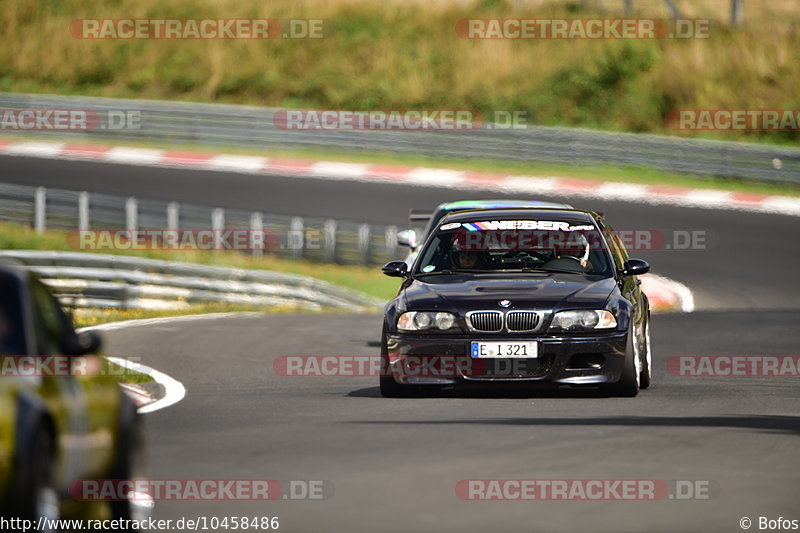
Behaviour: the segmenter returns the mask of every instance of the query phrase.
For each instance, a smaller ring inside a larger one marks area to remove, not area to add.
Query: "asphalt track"
[[[706,231],[708,248],[688,251],[662,250],[635,253],[652,263],[654,271],[683,282],[695,292],[698,313],[657,315],[653,317],[654,386],[634,399],[600,398],[585,394],[541,394],[528,397],[471,396],[397,400],[380,398],[373,378],[287,378],[273,373],[272,361],[280,355],[375,355],[381,317],[352,315],[281,315],[168,324],[106,332],[110,354],[137,358],[183,382],[187,398],[168,409],[147,415],[152,477],[161,479],[242,478],[331,481],[336,489],[332,498],[321,501],[159,503],[155,516],[280,516],[282,531],[314,532],[325,531],[583,531],[740,531],[739,519],[748,516],[758,530],[758,517],[799,519],[797,378],[693,378],[672,376],[665,371],[666,358],[676,355],[797,355],[800,351],[800,307],[796,282],[800,253],[796,217],[572,199],[573,205],[603,210],[618,228]],[[257,209],[269,212],[350,218],[402,224],[409,207],[426,207],[446,200],[483,196],[475,193],[460,195],[445,189],[385,185],[0,157],[0,181],[82,189]],[[644,502],[477,502],[460,500],[454,491],[458,480],[473,479],[648,479],[709,481],[712,499]]]
[[[536,198],[568,201],[577,207],[602,210],[617,229],[650,230],[664,236],[671,249],[637,251],[635,255],[651,262],[652,271],[684,283],[694,291],[697,309],[798,309],[797,270],[800,260],[798,237],[800,217],[654,205],[542,196]],[[496,193],[467,192],[459,193],[445,188],[405,187],[397,185],[161,168],[102,163],[53,160],[14,156],[0,156],[0,182],[47,186],[188,202],[216,206],[261,210],[268,213],[341,218],[404,225],[410,208],[427,208],[445,201],[508,196]],[[703,232],[705,245],[696,249],[676,250],[675,232]]]
[[[277,356],[327,354],[373,355],[381,317],[354,315],[286,315],[191,322],[108,331],[110,352],[140,358],[186,384],[187,398],[168,409],[147,415],[152,476],[161,479],[228,479],[329,480],[336,487],[333,497],[324,501],[226,502],[160,502],[155,516],[174,519],[184,516],[280,516],[281,532],[487,531],[520,532],[638,532],[738,531],[741,517],[800,518],[797,447],[800,434],[800,416],[797,409],[797,378],[693,378],[672,376],[664,370],[668,356],[692,354],[796,354],[800,345],[799,312],[661,314],[653,318],[655,385],[634,399],[598,398],[584,393],[522,397],[461,397],[382,399],[373,378],[279,377],[271,365]],[[710,500],[638,502],[497,502],[463,501],[456,497],[455,484],[462,479],[648,479],[709,481]]]

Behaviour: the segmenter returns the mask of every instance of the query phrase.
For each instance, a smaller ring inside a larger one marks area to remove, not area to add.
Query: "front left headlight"
[[[397,326],[399,330],[406,331],[420,331],[434,329],[438,329],[443,331],[452,328],[455,324],[455,315],[445,312],[419,312],[413,311],[404,313],[398,318]]]
[[[562,311],[555,314],[550,326],[550,330],[563,331],[583,331],[613,329],[617,327],[617,323],[616,319],[612,313],[606,310],[571,310],[569,311]]]

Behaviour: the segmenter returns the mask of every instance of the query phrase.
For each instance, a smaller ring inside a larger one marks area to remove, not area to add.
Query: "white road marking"
[[[253,312],[222,312],[220,313],[215,313],[173,316],[112,322],[78,329],[77,332],[92,330],[113,330],[133,327],[155,325],[166,323],[202,320],[212,320],[220,318],[231,318],[251,316],[260,316],[265,313]]]
[[[109,150],[103,154],[102,159],[109,162],[139,165],[154,164],[160,162],[165,151],[149,149],[120,147],[116,147]]]
[[[409,172],[406,177],[409,182],[420,185],[433,186],[452,187],[459,186],[465,181],[464,172],[460,171],[442,169],[428,168],[418,168]]]
[[[237,172],[250,173],[257,173],[264,169],[269,161],[267,158],[250,156],[229,155],[221,154],[209,159],[205,166],[205,170],[213,170]]]
[[[57,158],[61,153],[64,144],[41,142],[22,142],[15,143],[5,149],[5,153],[11,155],[38,157],[51,158]]]
[[[648,186],[640,184],[607,182],[597,188],[597,193],[606,196],[608,199],[626,201],[635,201],[646,197],[648,193]]]
[[[323,161],[311,165],[309,171],[312,177],[323,177],[331,179],[356,179],[368,176],[368,165],[364,164],[350,163],[328,162]]]
[[[143,374],[149,375],[155,381],[162,385],[166,391],[165,396],[154,402],[136,409],[138,412],[143,414],[165,408],[178,402],[185,397],[186,390],[183,384],[167,375],[144,365],[121,358],[113,357],[107,357],[108,360],[118,365]]]
[[[138,409],[138,413],[149,413],[173,405],[183,399],[187,393],[183,384],[171,377],[148,366],[121,358],[113,357],[108,357],[109,361],[134,371],[151,376],[153,380],[163,386],[166,392],[164,397],[152,403]],[[135,327],[157,325],[176,322],[187,322],[201,320],[213,320],[221,318],[231,318],[251,316],[261,316],[263,313],[253,312],[230,312],[195,315],[190,315],[133,320],[114,322],[77,329],[77,332],[93,330],[114,330]]]

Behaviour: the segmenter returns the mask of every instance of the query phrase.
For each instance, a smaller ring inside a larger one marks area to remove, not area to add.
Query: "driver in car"
[[[480,254],[475,251],[461,251],[455,254],[457,266],[461,268],[478,268],[478,264],[480,259]]]
[[[589,259],[590,247],[589,243],[585,236],[579,233],[574,233],[569,239],[567,243],[554,246],[554,256],[542,266],[546,269],[565,270],[580,272],[592,272],[593,268]]]

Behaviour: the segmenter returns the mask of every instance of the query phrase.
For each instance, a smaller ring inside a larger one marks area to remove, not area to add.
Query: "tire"
[[[20,482],[18,485],[19,489],[15,496],[16,503],[10,514],[25,519],[31,520],[36,524],[41,517],[56,520],[60,518],[59,499],[54,477],[55,465],[55,443],[51,430],[45,425],[40,424],[33,437],[30,448],[24,458],[18,463],[16,475]],[[45,529],[39,530],[48,533],[54,533],[56,529],[48,528],[45,522]]]
[[[383,396],[389,398],[405,398],[413,396],[412,391],[407,390],[405,386],[397,383],[394,378],[390,376],[391,377],[380,377],[380,391]]]
[[[140,416],[136,412],[136,407],[127,395],[123,394],[121,409],[124,414],[120,419],[123,425],[120,429],[119,440],[117,444],[116,456],[111,478],[117,480],[130,480],[145,479],[144,443]],[[139,521],[146,520],[152,513],[152,501],[136,498],[109,502],[113,519],[135,520]],[[138,532],[139,530],[130,528],[124,530]]]
[[[611,395],[622,397],[634,397],[638,395],[640,388],[641,362],[641,355],[638,349],[632,325],[629,329],[629,335],[623,368],[620,378],[618,382],[609,386],[608,390]]]
[[[441,392],[444,387],[440,385],[407,385],[398,383],[392,375],[386,376],[381,375],[379,382],[381,395],[390,398],[418,398],[436,394]],[[385,323],[381,341],[381,370],[385,369],[389,369],[388,351],[386,335],[387,329]]]
[[[392,375],[385,376],[381,375],[379,383],[381,395],[390,398],[401,398],[413,396],[413,391],[407,386],[397,383]],[[386,336],[386,326],[384,325],[381,341],[381,373],[385,370],[389,372],[389,364],[387,343]]]
[[[652,360],[652,355],[650,335],[650,322],[649,317],[645,324],[644,333],[644,350],[641,356],[641,366],[642,370],[640,374],[640,389],[645,389],[649,388],[651,384]]]

